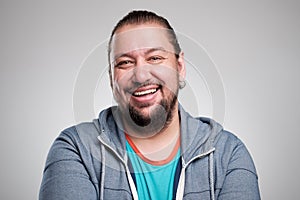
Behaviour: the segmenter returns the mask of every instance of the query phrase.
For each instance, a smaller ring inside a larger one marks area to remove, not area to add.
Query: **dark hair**
[[[109,41],[108,46],[108,52],[109,72],[111,84],[112,87],[112,80],[111,63],[110,59],[111,47],[112,38],[117,30],[126,25],[133,25],[131,24],[137,25],[154,22],[169,30],[168,32],[170,37],[169,36],[170,41],[174,48],[176,58],[178,58],[181,51],[181,49],[177,39],[177,37],[174,30],[169,23],[164,17],[160,16],[159,16],[153,12],[144,10],[135,10],[130,12],[119,21],[116,25],[112,31]]]

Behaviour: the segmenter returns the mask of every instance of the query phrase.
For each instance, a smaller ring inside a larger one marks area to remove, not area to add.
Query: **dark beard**
[[[164,99],[157,105],[155,107],[150,113],[150,115],[146,116],[142,115],[138,109],[137,109],[133,106],[129,104],[129,112],[130,118],[133,120],[126,120],[133,130],[140,134],[139,136],[146,136],[153,135],[159,132],[168,127],[169,123],[172,121],[173,115],[174,106],[176,106],[178,90],[175,95],[174,93],[169,99]]]

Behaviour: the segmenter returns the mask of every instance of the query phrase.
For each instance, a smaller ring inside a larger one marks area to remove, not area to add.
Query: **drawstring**
[[[104,163],[106,162],[105,155],[105,149],[104,145],[100,145],[101,149],[100,151],[101,151],[102,170],[100,178],[101,178],[99,192],[99,200],[104,200],[104,187],[105,171],[106,164]],[[99,124],[97,119],[94,119],[93,122],[94,126],[99,134],[100,134],[104,132],[103,128],[101,131],[99,125]],[[101,143],[100,137],[99,139],[99,135],[98,137],[98,138]]]
[[[182,161],[182,168],[180,176],[176,194],[176,200],[182,200],[184,195],[185,179],[185,175],[187,166],[192,162],[195,160],[207,155],[209,155],[209,178],[210,192],[211,200],[215,200],[214,189],[214,170],[213,161],[214,163],[213,156],[213,152],[215,149],[216,148],[212,148],[211,150],[205,153],[199,155],[190,160],[189,162],[185,164],[183,158]]]
[[[99,196],[100,200],[104,200],[104,186],[105,170],[106,166],[105,165],[106,160],[105,159],[105,149],[103,145],[101,145],[101,152],[102,168],[101,177],[100,190],[100,194]]]
[[[105,154],[105,149],[104,145],[100,145],[101,149],[101,155],[102,167],[100,186],[99,191],[100,189],[99,194],[99,198],[100,200],[104,200],[104,187],[105,171],[106,166],[105,161],[106,163]],[[100,126],[99,128],[98,120],[96,119],[93,120],[94,126],[98,132],[99,134],[104,132],[103,128],[100,132]],[[101,142],[101,141],[98,136],[99,141]]]
[[[125,165],[126,174],[128,179],[129,185],[132,193],[133,199],[134,200],[138,200],[138,196],[137,189],[131,174],[129,169],[128,166],[129,165]],[[124,159],[125,162],[123,163],[128,163],[128,156],[126,152]]]
[[[126,174],[128,178],[130,188],[132,192],[133,200],[138,200],[138,196],[136,187],[132,177],[129,170],[127,168],[126,170]]]
[[[214,173],[213,169],[214,171],[213,162],[214,162],[213,157],[213,152],[211,152],[209,156],[209,175],[210,187],[211,199],[214,200],[215,200],[214,189]]]
[[[105,154],[105,146],[114,152],[117,157],[121,160],[124,165],[129,182],[130,188],[132,192],[133,198],[134,200],[138,200],[138,196],[136,188],[128,167],[126,164],[127,162],[127,154],[125,154],[125,161],[109,146],[102,141],[100,136],[98,136],[98,140],[102,143],[101,146],[102,167],[101,178],[100,193],[99,198],[100,200],[104,200],[104,187],[105,169],[105,161],[106,163]],[[101,131],[104,132],[104,130]]]

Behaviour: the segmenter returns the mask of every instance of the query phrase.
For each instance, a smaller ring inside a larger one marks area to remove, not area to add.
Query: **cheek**
[[[129,84],[127,83],[131,80],[132,74],[132,72],[127,70],[117,69],[115,69],[114,71],[113,80],[115,85],[116,83],[116,87],[120,88],[127,87],[125,86]]]
[[[163,92],[164,96],[168,96],[172,94],[173,95],[177,95],[178,93],[178,86],[179,88],[178,79],[178,71],[176,70],[172,67],[163,67],[162,69],[155,72],[156,73],[155,75],[163,84]]]
[[[114,97],[116,100],[120,99],[121,93],[121,89],[122,83],[120,82],[121,78],[120,78],[122,74],[118,71],[120,70],[114,70],[113,73],[112,81],[113,89],[113,93]]]
[[[166,66],[159,66],[152,72],[153,76],[154,76],[162,82],[165,86],[173,88],[173,87],[177,85],[178,81],[178,72],[174,67]]]
[[[117,99],[127,99],[129,95],[126,91],[131,87],[132,74],[132,70],[126,70],[116,69],[114,70],[113,83],[113,92],[116,100]]]
[[[115,87],[120,88],[123,86],[124,86],[126,77],[126,73],[124,73],[124,70],[116,69],[115,68],[114,73],[113,79],[115,86]]]

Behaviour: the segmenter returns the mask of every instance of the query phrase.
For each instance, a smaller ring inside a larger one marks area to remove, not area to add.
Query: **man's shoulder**
[[[225,142],[230,143],[234,145],[238,145],[243,143],[239,137],[233,132],[227,129],[220,123],[212,118],[206,117],[191,117],[195,120],[198,121],[199,127],[199,129],[206,130],[210,135],[210,138],[212,139],[217,143],[219,142],[223,143]],[[213,138],[211,138],[211,137],[215,137]]]
[[[222,148],[226,148],[230,147],[231,148],[235,148],[238,146],[244,146],[244,144],[237,134],[227,129],[223,125],[211,118],[205,117],[193,117],[194,120],[198,121],[199,125],[199,128],[200,132],[206,132],[208,135],[209,140],[213,141],[212,145],[217,148],[221,147]]]
[[[242,143],[241,139],[234,133],[228,130],[224,129],[220,132],[220,140],[223,140],[221,141],[232,143],[237,145]]]
[[[98,131],[96,126],[94,122],[93,121],[91,122],[82,122],[75,125],[73,125],[62,130],[58,137],[61,138],[68,138],[74,140],[80,139],[82,140],[87,138],[91,138],[91,137],[95,138],[99,135],[99,131]],[[97,122],[97,119],[96,120]]]
[[[102,127],[104,124],[102,123],[106,123],[111,119],[108,119],[111,114],[111,110],[115,107],[110,107],[100,111],[98,118],[95,118],[89,121],[80,122],[76,124],[70,126],[66,128],[61,131],[61,135],[65,136],[74,137],[82,135],[87,135],[87,133],[96,135],[99,133],[100,129],[100,121],[102,121],[101,123]]]

